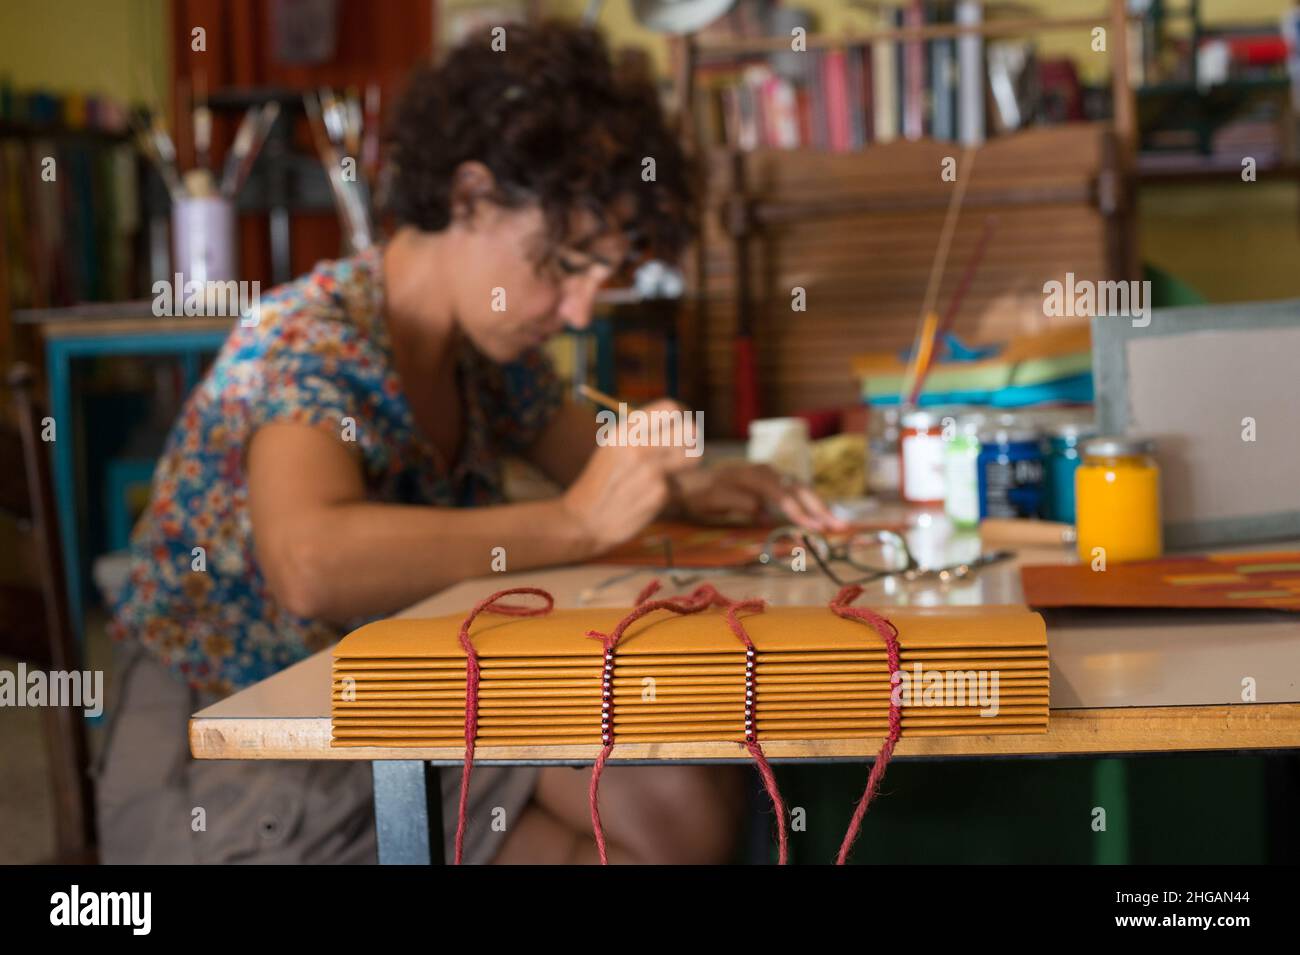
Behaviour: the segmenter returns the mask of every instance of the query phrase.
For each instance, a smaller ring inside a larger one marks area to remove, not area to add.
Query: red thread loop
[[[646,601],[652,596],[660,590],[661,586],[659,579],[655,578],[650,581],[642,590],[638,595],[634,602],[634,606],[638,606]]]
[[[599,782],[614,746],[613,712],[613,672],[615,648],[631,625],[648,614],[664,609],[681,615],[699,612],[713,605],[715,601],[725,601],[710,584],[702,584],[685,597],[648,600],[660,588],[657,580],[646,587],[638,598],[637,605],[607,634],[589,630],[587,636],[601,641],[605,650],[602,673],[602,749],[594,763],[589,790],[589,800],[594,836],[601,864],[608,864],[607,845],[599,812],[598,800]]]
[[[761,612],[766,608],[765,601],[755,599],[743,601],[728,601],[726,617],[728,625],[734,634],[746,648],[746,664],[744,744],[754,759],[776,816],[778,832],[778,865],[786,865],[788,860],[788,837],[785,808],[774,773],[757,739],[755,712],[757,699],[756,666],[756,649],[738,617],[739,613],[746,610]]]
[[[549,593],[538,588],[524,587],[499,591],[480,602],[471,610],[463,622],[459,632],[459,640],[466,653],[465,755],[459,801],[457,827],[454,846],[454,864],[462,865],[464,833],[466,827],[469,786],[473,764],[478,721],[478,700],[481,669],[476,651],[469,636],[470,627],[477,616],[485,612],[518,617],[542,616],[553,610],[554,600]],[[514,595],[538,596],[545,600],[544,607],[524,607],[516,605],[495,603],[501,598]],[[429,824],[440,824],[435,820]]]
[[[900,666],[900,652],[897,629],[889,620],[869,609],[849,606],[863,592],[861,586],[851,585],[843,588],[830,603],[831,611],[844,619],[854,619],[870,625],[885,643],[889,668],[890,684],[889,731],[870,772],[866,787],[856,807],[837,857],[836,864],[841,865],[846,863],[851,849],[858,836],[863,819],[883,777],[901,732],[901,708],[897,693],[894,692],[895,678]]]

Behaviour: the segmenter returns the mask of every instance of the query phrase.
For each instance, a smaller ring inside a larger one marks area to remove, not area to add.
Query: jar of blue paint
[[[1039,431],[1028,422],[1018,416],[1009,414],[1001,416],[978,434],[981,448],[977,463],[979,486],[980,518],[1034,518],[1042,515],[1044,495],[1044,455]]]
[[[1081,460],[1080,446],[1091,434],[1089,427],[1076,423],[1062,423],[1048,429],[1047,454],[1045,465],[1045,484],[1044,515],[1046,519],[1070,523],[1075,523],[1075,472]]]

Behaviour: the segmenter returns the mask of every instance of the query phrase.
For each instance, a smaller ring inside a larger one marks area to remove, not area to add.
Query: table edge
[[[895,751],[895,758],[1086,755],[1300,748],[1300,703],[1246,703],[1193,706],[1128,707],[1051,710],[1048,731],[1039,735],[901,738]],[[193,718],[189,722],[190,753],[197,759],[463,760],[463,747],[330,747],[330,719],[323,717],[278,718]],[[749,758],[742,743],[718,742],[616,744],[610,760],[706,762]],[[881,739],[766,741],[763,751],[772,759],[821,759],[875,757]],[[490,746],[476,746],[476,759],[504,761],[593,761],[600,749],[599,744],[575,746]]]

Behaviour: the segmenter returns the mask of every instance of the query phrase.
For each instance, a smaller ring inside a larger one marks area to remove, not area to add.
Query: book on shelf
[[[812,51],[807,56],[808,103],[810,116],[808,127],[811,136],[800,145],[810,145],[817,149],[828,149],[830,143],[829,120],[826,102],[826,89],[824,72],[822,62],[825,55],[820,51]]]
[[[42,308],[96,301],[120,300],[131,297],[136,287],[132,240],[141,224],[137,158],[133,146],[122,141],[59,137],[56,132],[33,136],[0,133],[0,241],[6,246],[8,300],[0,308]]]
[[[896,94],[896,43],[880,40],[873,43],[871,48],[874,116],[873,129],[875,142],[888,143],[897,138],[899,123]]]
[[[985,136],[984,45],[982,38],[974,35],[957,37],[957,79],[956,84],[958,137],[963,145],[974,146],[982,142]],[[982,4],[976,0],[958,0],[954,13],[955,22],[962,25],[975,25],[981,23],[983,17]]]
[[[846,51],[836,49],[827,51],[822,57],[826,109],[829,123],[829,145],[831,150],[838,152],[848,151],[852,147],[850,106],[849,101]]]
[[[957,97],[956,49],[954,40],[950,38],[932,40],[930,52],[932,109],[931,137],[937,140],[951,141],[957,138],[956,121]]]
[[[903,69],[903,77],[900,88],[903,94],[901,109],[904,139],[920,140],[925,134],[927,79],[925,68],[925,44],[919,40],[904,41],[901,62]],[[927,20],[924,0],[913,0],[907,7],[899,11],[902,17],[902,25],[908,28],[919,28],[924,26]]]
[[[729,148],[806,148],[837,152],[850,151],[902,138],[914,140],[926,137],[974,145],[985,138],[986,41],[978,35],[916,40],[879,39],[809,50],[798,55],[803,69],[790,69],[789,53],[739,55],[731,64],[712,62],[701,68],[699,88],[708,103],[701,109],[703,142]],[[948,2],[910,0],[905,6],[885,8],[879,15],[882,30],[947,23],[979,24],[983,18],[983,0]]]

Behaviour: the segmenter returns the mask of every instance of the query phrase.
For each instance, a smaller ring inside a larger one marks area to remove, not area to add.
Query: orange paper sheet
[[[1214,553],[1108,565],[1104,571],[1092,569],[1091,564],[1026,566],[1020,570],[1027,604],[1037,608],[1074,607],[1109,607],[1262,609],[1300,611],[1300,551],[1273,551],[1248,553]]]

